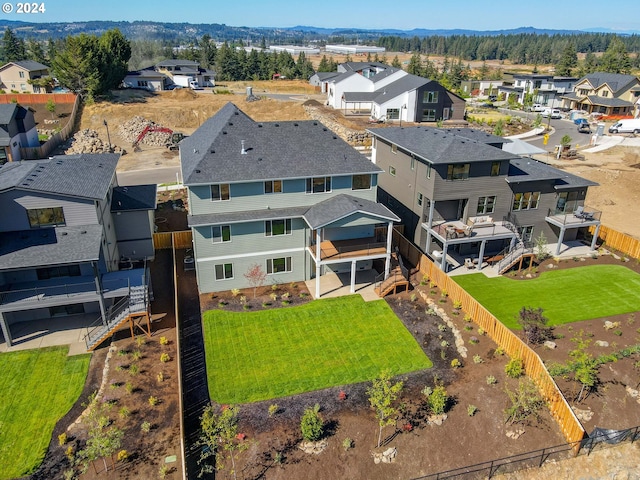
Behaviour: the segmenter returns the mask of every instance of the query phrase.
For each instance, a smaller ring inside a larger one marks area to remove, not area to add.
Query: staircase
[[[392,292],[396,294],[399,287],[404,287],[405,290],[408,289],[409,281],[409,271],[405,266],[397,247],[392,258],[397,265],[391,269],[389,276],[386,277],[384,272],[376,277],[374,290],[381,298]]]
[[[92,351],[103,342],[125,323],[130,320],[132,316],[146,314],[148,309],[148,290],[146,286],[131,287],[129,296],[124,298],[108,309],[106,325],[100,317],[93,325],[85,336],[85,343],[88,351]]]
[[[529,254],[533,252],[533,246],[530,244],[525,244],[520,234],[513,224],[509,224],[511,225],[510,229],[516,234],[516,244],[506,252],[503,259],[500,260],[497,264],[497,269],[499,274],[503,274],[518,262],[525,254]]]

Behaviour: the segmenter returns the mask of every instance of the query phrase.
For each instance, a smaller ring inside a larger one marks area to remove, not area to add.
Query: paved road
[[[177,182],[177,174],[180,178],[180,169],[179,165],[174,167],[160,167],[150,168],[147,170],[138,170],[118,172],[117,173],[118,184],[122,186],[152,184],[169,184]]]

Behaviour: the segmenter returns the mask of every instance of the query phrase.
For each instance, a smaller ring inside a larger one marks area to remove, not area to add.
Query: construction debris
[[[100,153],[110,153],[108,152],[125,154],[126,152],[121,148],[115,145],[111,145],[111,147],[100,139],[97,131],[88,129],[77,132],[70,140],[70,146],[65,150],[65,154]]]
[[[162,126],[140,116],[134,116],[133,118],[118,127],[118,133],[121,138],[132,144],[136,143],[140,135],[147,127],[158,128],[163,128]],[[171,134],[163,131],[154,131],[150,130],[139,142],[145,145],[154,146],[164,146],[171,140]]]

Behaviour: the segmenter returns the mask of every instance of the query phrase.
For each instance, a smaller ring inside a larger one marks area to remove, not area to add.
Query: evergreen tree
[[[414,52],[411,58],[407,67],[407,72],[410,74],[419,76],[423,76],[423,71],[422,67],[421,56],[419,52]]]
[[[559,62],[555,65],[555,74],[559,76],[571,76],[572,71],[577,67],[577,54],[574,43],[569,43],[563,52]]]
[[[100,64],[98,65],[100,82],[98,94],[103,94],[112,89],[118,88],[128,71],[128,63],[131,57],[131,45],[123,34],[117,29],[112,29],[107,31],[99,37],[98,43]]]
[[[396,55],[392,61],[391,66],[395,68],[401,69],[402,68],[401,64],[397,55]]]
[[[28,58],[34,61],[44,64],[46,63],[46,57],[41,43],[33,39],[29,39],[27,43],[27,54],[26,58]]]
[[[333,71],[330,68],[329,62],[326,56],[327,55],[323,55],[318,67],[318,72],[329,72]]]
[[[601,59],[600,69],[605,72],[627,74],[631,73],[631,63],[625,45],[618,37],[614,37]]]
[[[4,33],[2,46],[3,50],[3,60],[6,62],[10,62],[22,60],[26,59],[26,50],[24,41],[16,36],[11,29],[7,27]]]

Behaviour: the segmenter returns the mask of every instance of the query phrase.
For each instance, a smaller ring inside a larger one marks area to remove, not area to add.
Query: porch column
[[[427,221],[427,237],[425,249],[425,253],[430,253],[431,241],[432,239],[430,230],[432,226],[434,211],[435,203],[433,200],[429,200],[429,215]]]
[[[9,326],[6,322],[4,315],[1,311],[0,314],[0,325],[4,337],[8,347],[12,347],[12,338],[10,332]]]
[[[597,241],[598,236],[600,228],[600,224],[595,225],[595,229],[592,240],[591,245],[591,250],[594,251],[596,247]]]
[[[351,276],[350,289],[350,293],[355,293],[356,272],[356,264],[357,262],[355,260],[351,262]]]
[[[388,222],[387,241],[387,246],[386,251],[387,253],[385,261],[385,279],[389,277],[390,271],[390,257],[392,245],[393,229],[393,222]]]
[[[563,227],[561,227],[555,254],[557,257],[560,253],[560,250],[562,245],[564,234],[566,229],[563,225]]]
[[[320,265],[321,257],[321,230],[317,228],[316,233],[316,295],[316,299],[320,297],[320,281],[321,263]]]
[[[105,305],[101,283],[97,265],[97,262],[93,261],[91,264],[93,268],[95,284],[96,284],[96,290],[98,294],[98,300],[100,308],[101,313],[102,321],[105,326],[107,325],[107,317]]]
[[[446,241],[443,245],[443,255],[441,261],[441,270],[443,270],[446,274],[447,270],[446,271],[447,264],[447,259],[446,261],[448,247],[448,243]]]
[[[477,267],[477,270],[481,270],[482,268],[483,261],[486,243],[486,240],[483,240],[481,243]]]

